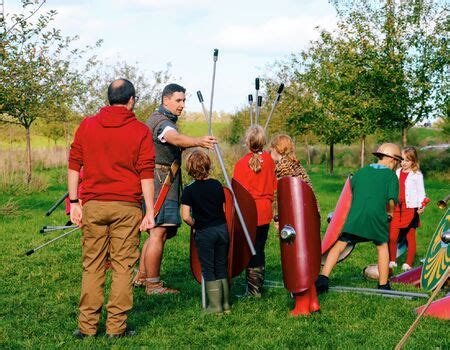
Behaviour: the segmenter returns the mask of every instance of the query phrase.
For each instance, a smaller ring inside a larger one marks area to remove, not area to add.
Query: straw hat
[[[372,152],[376,156],[387,156],[395,159],[401,161],[403,160],[401,153],[400,147],[395,144],[391,143],[382,143],[384,144],[380,145],[376,152]]]

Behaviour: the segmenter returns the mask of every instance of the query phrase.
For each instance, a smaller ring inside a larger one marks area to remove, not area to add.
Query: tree
[[[172,77],[170,70],[172,64],[168,63],[165,70],[153,71],[150,76],[141,70],[138,63],[131,65],[124,61],[112,65],[97,61],[90,62],[95,68],[85,79],[87,88],[80,102],[79,108],[85,116],[96,113],[100,107],[108,104],[106,91],[108,87],[113,80],[120,78],[125,78],[131,81],[135,87],[136,93],[139,97],[139,101],[136,106],[135,111],[136,115],[142,120],[146,120],[151,114],[161,103],[161,98],[162,90]]]
[[[60,31],[49,27],[57,12],[52,10],[38,16],[37,20],[31,22],[30,18],[38,11],[44,2],[25,0],[21,0],[24,11],[30,10],[31,15],[19,14],[12,14],[10,19],[11,25],[7,27],[6,20],[2,18],[1,27],[2,58],[0,68],[0,103],[1,107],[0,114],[2,122],[12,123],[22,126],[26,132],[27,167],[26,171],[28,184],[31,180],[32,168],[30,130],[33,123],[39,118],[45,118],[49,109],[60,110],[73,105],[84,87],[79,75],[71,63],[75,59],[79,60],[86,51],[71,48],[72,43],[76,38],[62,37]]]
[[[402,129],[403,133],[403,145],[406,146],[407,129],[429,117],[440,115],[445,106],[448,83],[448,46],[447,41],[448,19],[448,5],[443,2],[428,0],[408,0],[397,2],[389,0],[385,3],[366,0],[341,1],[333,0],[341,21],[345,22],[348,28],[356,28],[355,18],[358,18],[360,23],[369,28],[376,34],[384,54],[383,63],[385,80],[389,93],[383,101],[391,111],[397,111],[398,115],[391,120]]]

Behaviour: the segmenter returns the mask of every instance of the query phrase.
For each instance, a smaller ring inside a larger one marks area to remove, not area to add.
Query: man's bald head
[[[108,100],[110,105],[126,105],[129,101],[131,97],[135,97],[135,89],[132,83],[126,79],[117,79],[110,84],[108,88]]]

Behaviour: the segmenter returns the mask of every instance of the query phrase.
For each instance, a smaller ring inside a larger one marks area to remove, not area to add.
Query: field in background
[[[189,264],[189,243],[188,228],[183,224],[177,237],[168,242],[163,263],[162,278],[172,286],[182,290],[178,296],[147,296],[142,289],[135,290],[135,303],[129,319],[129,325],[140,333],[136,338],[109,341],[102,336],[81,342],[73,339],[71,333],[75,329],[81,277],[80,233],[76,233],[27,257],[23,253],[58,235],[58,233],[43,236],[37,232],[44,225],[65,223],[67,219],[61,207],[49,219],[43,215],[66,190],[64,182],[66,169],[58,168],[37,173],[49,184],[47,190],[28,194],[0,192],[0,203],[12,202],[12,207],[7,216],[0,209],[0,243],[3,249],[0,259],[1,300],[0,311],[0,348],[72,348],[80,349],[103,348],[280,348],[358,348],[382,349],[393,348],[416,317],[412,310],[427,301],[383,298],[352,294],[329,293],[320,297],[321,313],[308,317],[291,318],[287,312],[294,305],[284,288],[267,289],[262,299],[234,299],[233,311],[230,316],[201,316],[200,287],[191,276]],[[363,267],[376,261],[375,248],[369,244],[360,244],[344,263],[338,265],[331,278],[331,284],[375,288],[376,282],[364,280],[361,272]],[[338,170],[336,175],[329,177],[319,165],[310,173],[322,212],[322,232],[326,227],[325,220],[327,213],[333,209],[349,169]],[[443,213],[436,208],[435,202],[450,191],[450,183],[427,179],[426,184],[427,194],[432,200],[423,217],[422,227],[418,232],[417,264],[425,252],[436,225]],[[420,349],[449,348],[450,341],[446,333],[447,321],[424,318],[407,344],[407,348]],[[279,243],[272,227],[267,247],[267,279],[281,282]],[[234,279],[232,290],[233,295],[244,292],[243,277]],[[415,288],[395,285],[396,289],[417,292]],[[104,334],[104,314],[99,331]]]

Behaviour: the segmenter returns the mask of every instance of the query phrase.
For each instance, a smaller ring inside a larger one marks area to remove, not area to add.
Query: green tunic
[[[384,166],[376,164],[371,164],[359,170],[351,179],[352,195],[352,202],[350,210],[342,232],[349,233],[366,239],[383,243],[388,242],[389,232],[389,225],[387,213],[387,205],[390,199],[394,200],[396,204],[398,200],[399,186],[398,179],[395,172]]]

